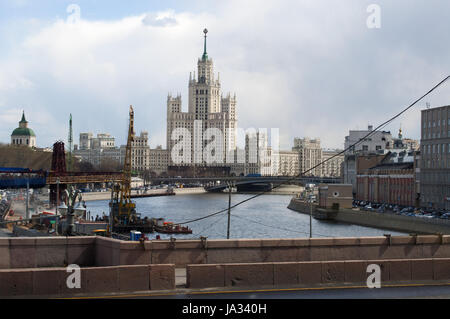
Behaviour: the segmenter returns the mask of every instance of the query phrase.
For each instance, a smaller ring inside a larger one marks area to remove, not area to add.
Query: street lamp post
[[[56,196],[57,196],[56,200],[55,217],[55,234],[58,235],[58,206],[60,205],[59,201],[60,201],[59,191],[59,187],[60,181],[59,176],[56,180],[57,184],[57,192]]]
[[[59,204],[60,199],[59,192],[59,187],[60,181],[59,176],[56,181],[57,185],[56,198],[57,196],[56,201],[56,206],[55,215],[58,215],[58,207],[60,203]]]
[[[27,180],[26,197],[26,219],[30,219],[29,208],[29,194],[30,190],[29,181],[29,174]]]
[[[314,193],[313,188],[311,189],[311,193],[309,197],[310,207],[310,236],[308,237],[312,238],[312,197]]]
[[[312,203],[310,198],[310,233],[309,237],[312,238]]]
[[[231,199],[232,187],[232,183],[230,182],[226,183],[228,184],[229,200],[228,205],[228,215],[227,232],[227,239],[231,238],[230,237],[230,226],[231,208]]]

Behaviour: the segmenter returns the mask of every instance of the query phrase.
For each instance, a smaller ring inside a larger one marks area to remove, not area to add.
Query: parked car
[[[385,208],[381,206],[376,210],[376,211],[380,213],[384,213],[385,212]]]

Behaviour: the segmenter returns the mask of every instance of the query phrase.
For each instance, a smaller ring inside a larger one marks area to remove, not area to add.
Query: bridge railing
[[[10,189],[26,188],[28,183],[28,187],[33,188],[40,188],[45,187],[46,183],[46,178],[44,177],[37,177],[25,178],[21,177],[7,178],[1,177],[0,180],[0,188],[3,189],[7,189],[12,188]]]
[[[261,176],[257,177],[249,176],[217,176],[215,177],[157,177],[149,178],[149,181],[159,182],[162,181],[174,182],[181,181],[232,181],[240,180],[244,181],[248,180],[263,181],[284,181],[288,180],[305,182],[320,183],[333,183],[340,182],[340,177],[322,177],[304,176],[300,177],[288,176]]]
[[[40,188],[50,184],[57,184],[58,182],[62,184],[77,184],[110,182],[118,182],[122,181],[124,176],[121,172],[67,172],[61,173],[53,172],[49,172],[42,170],[33,170],[25,168],[6,168],[0,167],[0,189],[17,188],[26,188],[28,183],[29,188]]]
[[[118,172],[111,172],[113,173],[105,172],[92,172],[88,173],[82,172],[72,172],[68,173],[58,174],[54,173],[50,173],[50,175],[47,179],[47,184],[57,184],[59,178],[59,183],[64,184],[77,184],[107,182],[117,182],[123,180],[123,174]]]
[[[28,184],[29,188],[40,188],[46,185],[47,172],[42,170],[34,170],[23,168],[10,168],[0,167],[0,189],[17,188],[26,188]]]

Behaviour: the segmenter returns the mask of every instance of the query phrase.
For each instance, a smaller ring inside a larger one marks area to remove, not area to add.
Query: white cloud
[[[161,27],[176,25],[177,21],[173,10],[168,11],[164,12],[150,13],[146,14],[142,20],[143,25]]]
[[[27,116],[41,146],[48,146],[58,139],[66,139],[68,114],[73,113],[75,142],[80,132],[110,132],[121,143],[125,142],[128,106],[133,103],[136,113],[136,131],[149,130],[151,145],[165,144],[167,92],[182,93],[184,110],[187,110],[187,89],[189,72],[196,70],[196,63],[203,50],[203,28],[208,27],[208,55],[214,59],[216,73],[220,71],[223,92],[236,92],[238,120],[241,127],[279,127],[282,147],[289,148],[295,136],[320,137],[325,147],[341,147],[349,129],[381,122],[426,90],[443,75],[443,69],[450,67],[448,59],[435,61],[432,48],[418,50],[417,42],[428,37],[426,26],[411,39],[408,30],[395,24],[395,16],[407,17],[409,10],[401,0],[398,5],[382,4],[383,24],[380,30],[369,30],[366,26],[366,3],[351,0],[346,5],[333,1],[318,1],[244,2],[233,0],[218,3],[199,12],[179,12],[172,10],[145,13],[108,21],[95,21],[82,19],[73,25],[63,20],[29,22],[12,26],[27,36],[15,39],[10,53],[0,55],[0,115],[23,108],[33,110]],[[417,121],[420,116],[418,109],[391,126],[398,129],[400,121],[406,135],[418,138],[420,130]],[[0,141],[6,142],[18,119],[0,116]],[[432,102],[446,104],[450,93],[443,90],[443,97]],[[445,29],[433,30],[436,37],[440,37]],[[8,42],[15,38],[9,35]]]

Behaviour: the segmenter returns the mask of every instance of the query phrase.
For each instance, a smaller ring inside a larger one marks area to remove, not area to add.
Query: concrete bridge
[[[212,192],[220,192],[227,188],[229,183],[238,188],[238,191],[243,190],[251,190],[255,191],[268,189],[274,185],[288,182],[289,184],[304,185],[311,183],[317,184],[320,183],[340,183],[340,178],[306,176],[299,177],[281,176],[263,176],[259,177],[249,176],[227,176],[223,177],[179,177],[151,178],[150,181],[154,184],[159,184],[163,183],[167,184],[182,183],[202,183],[207,191]]]

